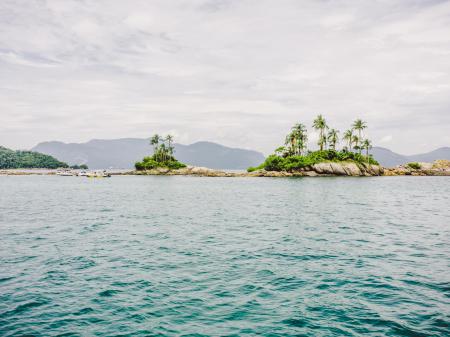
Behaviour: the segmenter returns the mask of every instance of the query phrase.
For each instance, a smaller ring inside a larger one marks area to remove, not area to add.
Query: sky
[[[301,122],[309,127],[311,148],[317,137],[311,126],[315,116],[322,113],[330,126],[344,132],[357,117],[368,123],[366,134],[374,144],[405,154],[419,153],[450,145],[450,1],[391,0],[369,1],[233,0],[145,1],[133,0],[0,0],[0,145],[16,149],[28,149],[43,141],[84,142],[94,138],[107,139],[131,137],[148,137],[155,133],[174,135],[176,142],[186,144],[203,140],[270,153],[282,143],[286,134],[294,123]]]

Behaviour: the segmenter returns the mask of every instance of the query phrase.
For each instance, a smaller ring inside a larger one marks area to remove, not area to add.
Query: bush
[[[82,164],[80,165],[73,165],[69,167],[72,169],[81,169],[85,170],[89,168],[88,167],[86,164]]]
[[[149,170],[157,168],[161,168],[178,169],[186,167],[186,165],[185,164],[178,161],[174,158],[172,157],[165,161],[161,161],[155,160],[155,156],[148,156],[143,158],[142,162],[136,162],[135,165],[136,170]]]
[[[249,167],[247,170],[247,172],[252,172],[266,168],[264,166],[265,163],[260,164],[259,166],[253,167]]]
[[[413,169],[420,169],[421,167],[419,163],[415,162],[411,162],[407,164],[407,166]]]

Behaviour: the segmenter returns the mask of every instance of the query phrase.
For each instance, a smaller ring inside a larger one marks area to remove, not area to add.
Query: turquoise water
[[[287,179],[256,178],[116,177],[95,180],[73,177],[31,176],[0,177],[0,336],[7,336],[188,336],[448,336],[450,332],[450,179],[442,177],[313,178]]]

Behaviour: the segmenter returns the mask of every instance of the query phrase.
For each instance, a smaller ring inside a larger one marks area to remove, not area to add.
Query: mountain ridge
[[[145,156],[151,155],[154,151],[148,139],[136,138],[121,138],[119,139],[93,139],[83,143],[66,143],[58,141],[50,141],[42,142],[33,147],[33,150],[52,155],[57,158],[64,158],[64,160],[72,165],[77,164],[86,164],[91,168],[132,168],[135,162],[141,160]],[[204,166],[216,169],[246,169],[247,167],[257,165],[264,161],[264,155],[259,152],[245,149],[228,147],[223,145],[208,141],[199,141],[188,145],[174,143],[175,155],[180,161],[193,166]]]
[[[141,160],[144,156],[151,155],[153,151],[148,139],[127,137],[115,139],[92,139],[83,143],[66,143],[59,141],[46,141],[38,144],[31,150],[54,156],[59,160],[72,164],[86,164],[91,168],[132,168],[135,162]],[[198,141],[188,145],[175,143],[175,155],[180,161],[193,166],[203,166],[215,169],[243,169],[261,164],[266,157],[260,152],[252,150],[230,147],[210,141]],[[386,167],[391,167],[411,162],[431,162],[437,159],[450,159],[450,147],[441,147],[429,152],[412,155],[403,155],[379,146],[374,146],[371,151],[375,159],[382,165]]]

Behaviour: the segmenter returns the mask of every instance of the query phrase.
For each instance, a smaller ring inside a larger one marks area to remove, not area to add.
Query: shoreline
[[[388,168],[377,165],[358,165],[352,162],[322,162],[303,169],[290,172],[288,171],[272,171],[258,170],[251,172],[244,171],[240,172],[206,168],[206,167],[187,166],[186,168],[176,169],[160,168],[148,170],[131,170],[123,169],[107,170],[112,175],[123,175],[182,176],[213,177],[339,177],[347,176],[356,177],[397,176],[450,176],[450,161],[446,160],[438,160],[433,163],[420,163],[420,168],[412,168],[407,165],[400,165],[392,168]],[[57,175],[57,169],[0,169],[0,176],[47,175]],[[73,170],[74,174],[79,170]]]

